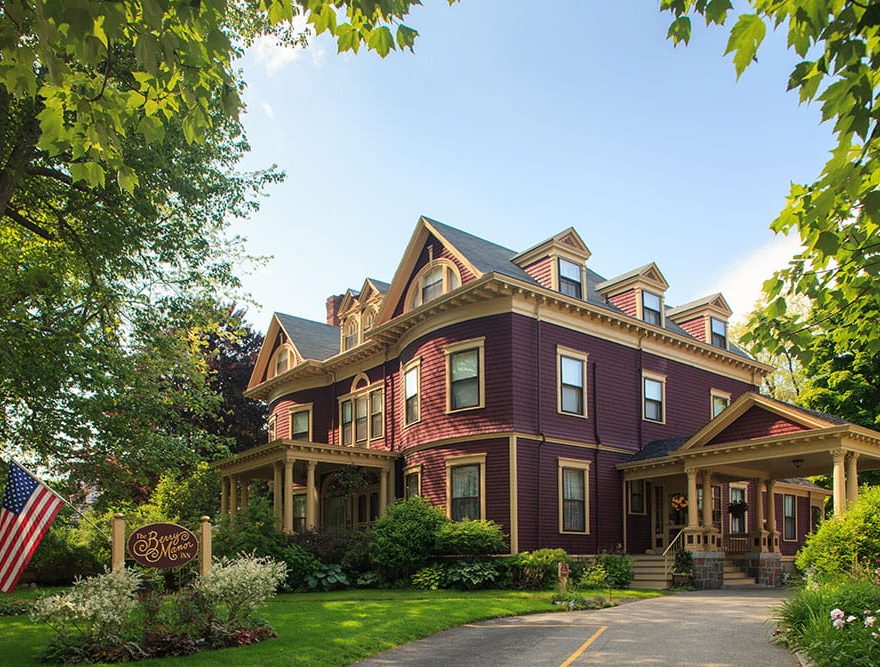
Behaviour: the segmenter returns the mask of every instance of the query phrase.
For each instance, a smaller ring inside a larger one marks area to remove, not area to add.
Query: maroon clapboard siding
[[[631,317],[636,317],[637,315],[636,290],[631,289],[612,296],[608,297],[608,301]]]
[[[552,290],[552,258],[545,257],[524,267],[524,271],[537,281],[542,286]]]
[[[573,554],[590,554],[613,549],[622,542],[622,478],[615,465],[625,459],[625,455],[581,447],[564,445],[520,438],[517,444],[519,549],[528,551],[540,548],[563,548]],[[590,462],[589,481],[589,535],[580,535],[559,533],[559,491],[558,482],[559,458],[582,460]]]
[[[438,239],[434,235],[430,235],[424,246],[406,283],[400,302],[396,304],[394,312],[394,318],[403,313],[405,306],[403,302],[415,275],[428,263],[432,252],[434,258],[442,258],[447,259],[453,262],[460,272],[462,285],[477,279],[470,269],[452,252]]]
[[[507,536],[510,532],[509,443],[507,438],[498,438],[431,448],[414,452],[407,452],[404,457],[404,467],[422,465],[421,488],[422,496],[439,507],[446,508],[446,458],[457,456],[481,454],[486,454],[486,519],[499,523]]]
[[[722,431],[709,442],[706,446],[724,443],[804,431],[808,428],[757,406],[753,406],[729,426]]]

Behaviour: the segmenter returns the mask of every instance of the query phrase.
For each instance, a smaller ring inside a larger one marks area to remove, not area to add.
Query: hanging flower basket
[[[730,503],[729,502],[728,511],[730,514],[739,515],[745,514],[748,510],[748,503],[744,501],[735,501]]]
[[[680,494],[674,494],[671,499],[671,505],[673,509],[677,511],[681,511],[687,508],[689,503],[687,498]]]

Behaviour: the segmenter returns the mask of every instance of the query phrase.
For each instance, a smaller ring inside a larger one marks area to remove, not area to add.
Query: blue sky
[[[319,37],[305,50],[292,51],[262,41],[241,60],[248,86],[245,122],[253,149],[244,167],[259,168],[275,163],[287,172],[287,182],[271,189],[259,214],[234,228],[247,238],[251,253],[274,256],[265,266],[243,277],[245,287],[262,306],[251,308],[250,319],[263,331],[273,310],[322,320],[326,296],[360,286],[365,276],[390,280],[420,213],[515,249],[524,249],[568,226],[575,226],[592,250],[591,268],[609,277],[654,259],[670,283],[666,301],[672,306],[721,289],[740,312],[754,300],[761,281],[795,249],[793,241],[777,239],[767,227],[783,205],[790,181],[811,181],[819,172],[831,145],[830,127],[819,125],[818,107],[801,105],[784,87],[797,56],[785,50],[785,33],[770,33],[756,63],[737,82],[729,58],[722,58],[727,30],[697,26],[690,46],[674,48],[665,37],[670,18],[652,2],[606,2],[574,0],[535,4],[511,0],[466,0],[450,8],[444,0],[425,0],[407,22],[420,31],[415,53],[393,53],[384,60],[371,53],[336,55],[334,44]]]

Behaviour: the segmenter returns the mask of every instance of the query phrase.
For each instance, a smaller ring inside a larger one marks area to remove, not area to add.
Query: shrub
[[[141,574],[125,567],[90,578],[77,580],[69,592],[41,598],[33,603],[31,614],[33,620],[45,623],[55,631],[62,645],[87,644],[94,650],[103,650],[123,643],[126,625],[130,615],[138,604],[137,592],[141,585]]]
[[[151,503],[155,504],[163,514],[179,519],[192,529],[198,524],[200,517],[204,515],[214,518],[219,515],[220,481],[219,473],[206,462],[201,462],[188,474],[181,477],[166,473],[161,476],[151,497]]]
[[[808,536],[806,542],[796,557],[796,564],[802,570],[810,569],[820,578],[848,573],[855,562],[876,562],[880,557],[880,487],[866,487],[861,490],[859,500],[841,516],[830,518],[822,522],[814,534]]]
[[[442,587],[445,582],[445,568],[441,565],[432,565],[419,570],[411,577],[411,586],[416,589],[423,590],[436,590]]]
[[[311,574],[306,577],[306,583],[309,589],[328,591],[343,588],[349,585],[349,581],[339,564],[320,564]]]
[[[487,588],[495,584],[499,577],[499,567],[490,560],[468,559],[454,562],[445,567],[445,586],[467,590]]]
[[[447,555],[478,555],[495,554],[507,551],[507,548],[501,526],[493,521],[467,519],[460,522],[449,522],[443,525],[438,532],[436,541],[437,553]]]
[[[222,558],[216,560],[210,573],[197,579],[193,587],[194,596],[203,600],[213,620],[221,630],[229,634],[235,633],[250,621],[253,614],[267,600],[274,595],[277,588],[285,581],[287,574],[285,564],[265,557],[241,556],[234,559]]]
[[[258,496],[250,498],[247,510],[232,517],[228,516],[222,518],[218,530],[213,539],[213,550],[215,555],[222,558],[232,559],[245,554],[250,554],[260,557],[268,557],[278,561],[283,561],[288,538],[278,527],[274,513],[267,500]]]
[[[386,584],[386,579],[381,573],[373,571],[369,571],[358,575],[355,581],[355,585],[360,588],[377,588]]]
[[[308,586],[307,581],[309,577],[314,575],[322,566],[321,562],[313,555],[297,544],[291,544],[282,552],[282,559],[287,567],[286,589],[295,591],[304,589]]]
[[[564,562],[569,562],[568,554],[562,549],[542,549],[531,552],[522,552],[505,560],[511,585],[518,588],[533,589],[547,588],[555,584],[558,578],[558,564]]]
[[[399,501],[391,505],[384,516],[375,523],[372,532],[374,538],[369,551],[374,564],[403,576],[415,570],[434,554],[437,533],[448,520],[443,511],[422,498],[414,497],[407,500]]]
[[[62,518],[58,518],[43,538],[30,561],[22,578],[22,582],[36,582],[43,585],[69,585],[78,577],[89,577],[101,573],[103,569],[94,552],[79,536],[75,528]]]
[[[604,564],[597,559],[586,564],[582,570],[577,582],[578,587],[584,589],[598,589],[610,587],[610,576]]]
[[[634,577],[634,560],[630,557],[622,553],[608,554],[610,553],[604,553],[597,556],[596,561],[603,567],[607,574],[607,582],[609,587],[621,589],[629,587]]]
[[[673,573],[683,575],[693,575],[694,566],[692,553],[686,549],[680,548],[675,553],[673,564]]]
[[[868,580],[856,581],[840,579],[836,581],[827,580],[821,585],[808,585],[801,589],[781,606],[776,619],[779,624],[778,640],[790,649],[804,651],[815,665],[867,666],[880,664],[880,586]]]

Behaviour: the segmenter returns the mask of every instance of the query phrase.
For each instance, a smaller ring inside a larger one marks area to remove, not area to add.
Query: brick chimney
[[[330,295],[326,301],[326,320],[328,325],[339,326],[340,323],[337,314],[338,308],[345,295]]]

